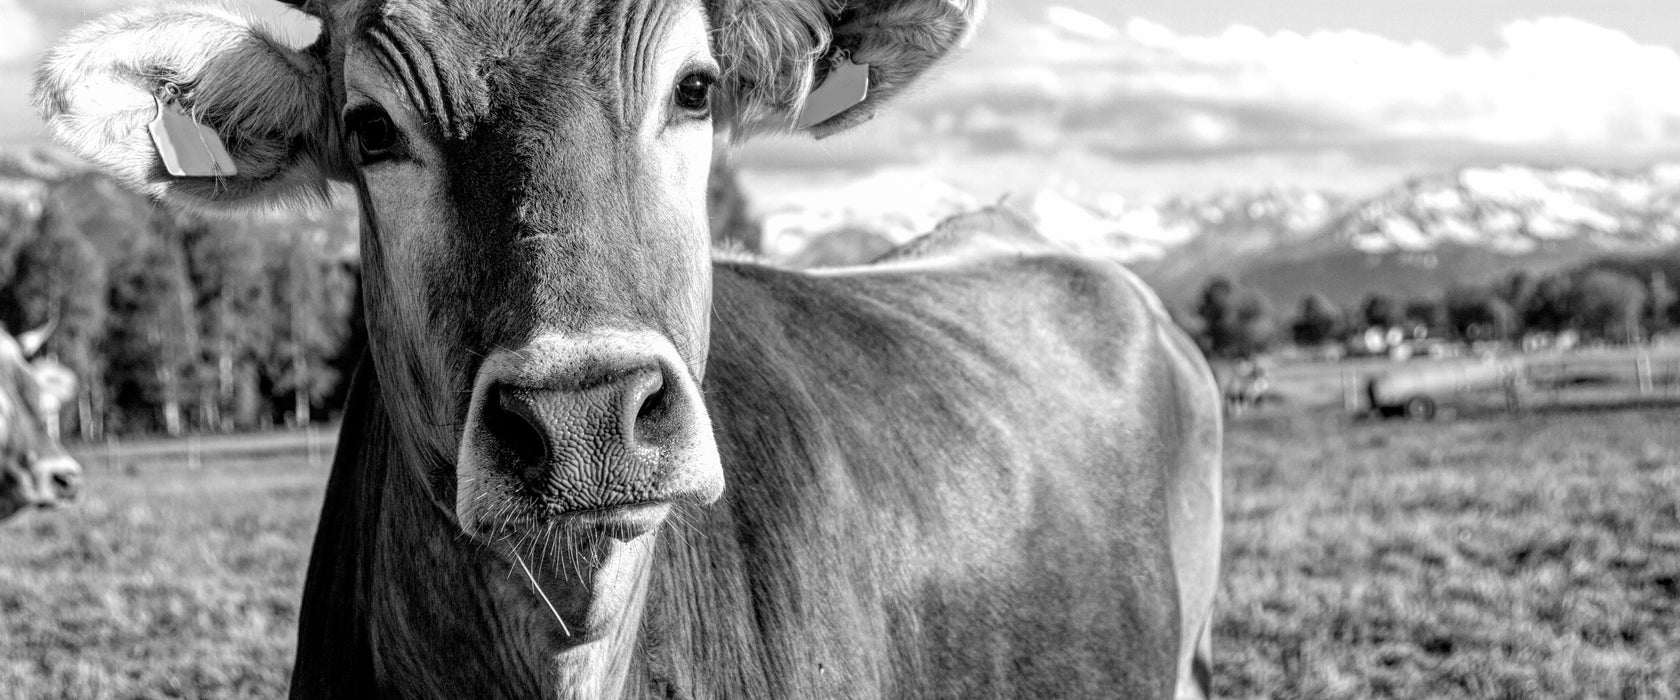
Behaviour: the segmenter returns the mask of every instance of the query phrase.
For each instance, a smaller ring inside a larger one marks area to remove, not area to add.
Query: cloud
[[[1392,155],[1400,144],[1462,143],[1468,151],[1508,154],[1527,146],[1536,152],[1672,153],[1680,144],[1680,54],[1670,47],[1641,44],[1622,32],[1568,17],[1543,17],[1509,22],[1484,46],[1451,52],[1426,42],[1403,42],[1362,31],[1266,32],[1240,25],[1209,35],[1183,34],[1143,18],[1111,23],[1084,10],[1052,5],[1033,19],[996,26],[910,108],[954,123],[980,151],[1057,148],[1097,150],[1118,157],[1206,157],[1210,155],[1323,148],[1358,154],[1364,149]]]
[[[30,61],[40,49],[39,44],[43,33],[37,22],[34,14],[24,7],[20,0],[0,0],[0,67]]]
[[[1080,10],[1063,6],[1053,6],[1046,9],[1045,15],[1050,24],[1058,30],[1073,35],[1096,41],[1113,41],[1122,38],[1122,31],[1100,18]]]
[[[1393,135],[1452,136],[1487,142],[1625,143],[1629,141],[1666,142],[1680,139],[1680,54],[1668,47],[1640,45],[1624,33],[1570,18],[1550,17],[1512,22],[1501,29],[1497,46],[1451,54],[1426,43],[1402,43],[1362,32],[1266,33],[1239,26],[1213,37],[1182,36],[1140,18],[1128,23],[1127,34],[1155,69],[1148,72],[1156,89],[1168,93],[1312,105],[1367,122]]]

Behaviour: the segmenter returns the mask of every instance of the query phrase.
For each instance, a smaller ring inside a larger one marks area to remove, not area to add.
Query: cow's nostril
[[[666,389],[661,386],[645,396],[636,416],[638,422],[654,419],[665,410]]]
[[[79,484],[79,478],[74,473],[64,472],[53,474],[51,479],[54,487],[60,498],[70,498],[76,495]]]
[[[654,371],[634,377],[626,388],[625,413],[624,437],[630,446],[645,445],[656,438],[666,413],[670,410],[668,393],[661,373]]]
[[[548,458],[547,440],[539,427],[536,416],[530,414],[534,409],[528,400],[514,392],[504,389],[496,392],[496,400],[486,405],[485,426],[504,450],[514,471],[522,481],[533,488],[541,489],[546,481],[546,465]]]

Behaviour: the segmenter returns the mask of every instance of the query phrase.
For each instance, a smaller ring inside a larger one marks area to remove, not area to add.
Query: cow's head
[[[39,74],[34,98],[56,138],[132,186],[179,206],[211,211],[318,198],[334,180],[353,184],[361,197],[366,316],[383,397],[435,496],[467,533],[485,538],[562,519],[628,538],[657,525],[670,503],[717,499],[724,481],[699,387],[706,364],[711,279],[704,189],[715,136],[791,128],[806,96],[842,61],[870,66],[869,96],[808,129],[819,136],[860,123],[963,39],[973,23],[977,0],[305,0],[300,7],[323,21],[320,39],[300,49],[224,9],[149,9],[116,15],[78,29],[51,53]],[[221,135],[238,174],[218,177],[170,177],[145,130],[161,95]]]
[[[58,440],[56,419],[59,407],[74,395],[74,377],[66,368],[48,359],[32,359],[46,340],[47,329],[43,328],[14,337],[0,330],[0,521],[30,507],[54,507],[75,498],[81,475],[80,467],[63,449]]]

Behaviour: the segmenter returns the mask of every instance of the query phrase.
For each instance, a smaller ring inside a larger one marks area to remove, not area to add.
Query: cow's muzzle
[[[613,529],[616,535],[633,536],[658,524],[671,501],[710,503],[721,494],[722,478],[716,446],[698,389],[672,346],[657,335],[614,333],[579,340],[556,336],[544,337],[518,350],[492,353],[479,372],[463,437],[458,470],[457,513],[468,532],[497,527],[497,517],[507,521],[566,517]]]
[[[18,474],[22,478],[9,487],[16,492],[7,496],[16,506],[46,508],[54,508],[74,500],[80,489],[82,473],[79,464],[68,456],[63,454],[36,458],[22,463],[23,469]]]
[[[37,462],[34,469],[38,476],[39,490],[43,497],[40,506],[50,507],[73,501],[80,491],[82,471],[78,463],[66,454],[43,458]]]

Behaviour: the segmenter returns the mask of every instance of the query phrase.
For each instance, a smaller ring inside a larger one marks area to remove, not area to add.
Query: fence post
[[[1651,394],[1654,390],[1651,366],[1649,354],[1645,349],[1641,348],[1635,358],[1636,373],[1638,378],[1639,393],[1642,397]]]

